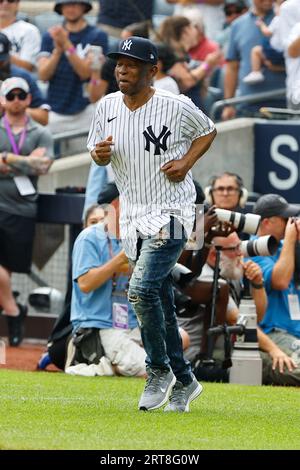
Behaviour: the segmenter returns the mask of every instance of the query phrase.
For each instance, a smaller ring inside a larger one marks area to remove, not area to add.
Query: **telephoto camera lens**
[[[244,232],[250,234],[256,234],[260,223],[261,217],[260,215],[248,213],[244,214],[237,212],[216,208],[215,211],[217,213],[218,219],[222,222],[231,222],[238,232]]]
[[[266,235],[268,236],[263,236],[253,240],[246,241],[242,241],[241,246],[241,250],[244,257],[263,256],[267,256],[274,255],[278,249],[279,243],[276,238],[271,235]]]
[[[179,263],[176,263],[174,267],[171,272],[174,281],[179,287],[183,288],[186,284],[190,282],[194,276],[191,270]]]

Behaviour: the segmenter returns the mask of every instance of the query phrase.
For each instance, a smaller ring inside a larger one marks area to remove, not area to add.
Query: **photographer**
[[[243,180],[238,174],[226,171],[218,175],[212,177],[209,184],[204,190],[205,196],[205,201],[210,205],[214,205],[218,208],[234,211],[245,206],[248,196],[248,192],[244,186]]]
[[[300,220],[294,218],[299,212],[299,207],[291,205],[281,196],[274,194],[268,194],[259,198],[254,207],[254,213],[261,215],[261,221],[258,236],[265,235],[273,235],[280,243],[279,247],[274,256],[257,257],[253,258],[260,266],[263,273],[268,299],[268,307],[260,325],[269,338],[291,357],[299,368],[300,362],[300,310],[299,305],[300,293],[294,282],[295,268],[295,249],[300,239]],[[300,372],[299,377],[289,384],[300,385]]]
[[[252,289],[252,295],[256,306],[258,321],[262,319],[267,306],[267,300],[265,291],[263,285],[263,279],[261,270],[257,264],[250,260],[243,262],[240,247],[240,240],[236,232],[234,232],[225,237],[217,237],[213,238],[206,264],[204,266],[199,280],[205,281],[212,281],[213,272],[216,260],[216,246],[221,250],[220,265],[220,277],[227,281],[230,290],[230,294],[228,302],[226,306],[226,323],[233,324],[236,322],[238,315],[238,306],[241,298],[242,288],[241,282],[244,275],[250,282]],[[261,353],[263,361],[263,384],[271,383],[281,385],[297,385],[300,377],[300,369],[293,370],[296,366],[293,360],[286,355],[273,341],[258,328],[258,340],[260,348],[265,352]],[[184,327],[191,337],[191,346],[195,346],[194,341],[198,340],[198,349],[200,352],[201,335],[203,335],[201,324],[197,325],[193,323],[193,327],[198,329],[198,338],[196,338],[195,331],[191,332],[187,323],[186,319],[182,321],[179,317],[179,324]],[[215,350],[215,356],[219,356],[221,351]],[[205,305],[200,307],[205,310]]]

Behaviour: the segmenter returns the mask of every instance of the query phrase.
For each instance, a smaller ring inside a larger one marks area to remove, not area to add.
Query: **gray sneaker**
[[[167,401],[169,397],[172,388],[176,381],[176,378],[171,370],[167,371],[163,371],[159,369],[147,369],[148,376],[144,391],[140,399],[139,404],[139,409],[144,411],[151,410],[159,408],[164,405]]]
[[[169,404],[165,407],[164,411],[167,412],[172,411],[185,412],[189,412],[189,406],[190,402],[196,398],[201,394],[203,389],[202,385],[198,382],[194,375],[193,381],[189,385],[185,386],[179,381],[177,380],[173,388],[170,398]]]

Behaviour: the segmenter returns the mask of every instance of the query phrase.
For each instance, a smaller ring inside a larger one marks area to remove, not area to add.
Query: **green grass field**
[[[146,413],[137,411],[137,404],[144,385],[143,379],[123,378],[95,378],[73,377],[58,373],[30,372],[21,372],[0,370],[0,449],[100,449],[104,450],[117,449],[154,449],[300,449],[300,391],[295,388],[241,386],[220,384],[204,384],[204,392],[191,406],[191,412],[184,414],[168,414],[160,410]]]

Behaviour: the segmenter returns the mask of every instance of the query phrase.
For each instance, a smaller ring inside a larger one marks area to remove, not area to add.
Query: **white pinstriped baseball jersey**
[[[210,119],[192,103],[190,99],[183,95],[177,96],[163,90],[155,90],[154,94],[149,101],[137,109],[132,111],[124,104],[122,92],[118,92],[107,95],[100,100],[97,106],[88,139],[88,148],[91,152],[97,144],[111,135],[113,139],[111,162],[120,196],[121,210],[120,225],[122,242],[127,256],[132,259],[136,259],[136,249],[137,231],[145,235],[153,235],[158,233],[161,227],[167,224],[170,220],[170,215],[175,215],[184,226],[189,237],[193,226],[194,214],[195,190],[190,170],[182,182],[176,183],[169,181],[160,168],[169,161],[182,158],[189,149],[192,141],[201,136],[209,135],[214,129],[214,125]]]

